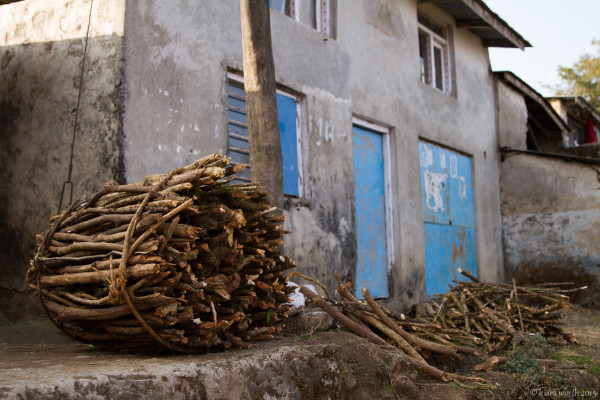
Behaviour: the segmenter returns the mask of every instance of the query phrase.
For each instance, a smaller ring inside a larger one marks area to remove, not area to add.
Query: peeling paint
[[[448,175],[443,173],[436,173],[426,169],[425,174],[425,184],[426,202],[427,208],[435,212],[444,211],[444,203],[442,191],[445,189]]]

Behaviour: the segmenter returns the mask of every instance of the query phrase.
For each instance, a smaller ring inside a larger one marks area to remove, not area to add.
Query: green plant
[[[547,356],[555,351],[544,336],[539,333],[533,334],[534,335],[521,332],[517,332],[512,339],[512,349],[510,353],[511,357],[506,362],[504,369],[508,372],[521,374],[529,378],[534,382],[539,382],[544,372],[544,368],[538,363],[537,359]]]
[[[564,358],[571,361],[578,365],[584,366],[586,370],[596,378],[600,377],[600,366],[595,363],[589,356],[583,355],[579,355],[573,354],[575,355],[568,355]]]
[[[535,358],[528,356],[522,355],[522,354],[510,359],[506,361],[505,370],[512,373],[519,373],[524,375],[530,378],[534,381],[538,381],[541,373],[543,372],[543,369],[536,360]]]

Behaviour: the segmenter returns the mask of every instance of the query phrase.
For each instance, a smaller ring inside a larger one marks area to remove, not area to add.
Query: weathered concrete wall
[[[149,0],[128,3],[126,37],[126,113],[125,118],[126,152],[125,161],[128,181],[140,180],[148,173],[168,170],[193,161],[200,156],[221,150],[227,152],[228,140],[227,97],[227,69],[242,70],[242,58],[239,1],[162,2]],[[304,96],[306,119],[300,133],[305,157],[303,171],[306,177],[303,196],[299,199],[287,198],[287,227],[294,231],[286,237],[286,252],[302,265],[302,271],[333,285],[333,268],[339,269],[342,274],[349,275],[355,263],[351,121],[351,112],[348,87],[349,59],[335,40],[324,41],[319,33],[273,10],[271,16],[274,57],[278,83]]]
[[[67,177],[85,38],[90,10],[90,0],[63,0],[59,1],[28,0],[0,7],[0,124],[2,131],[0,139],[0,273],[3,278],[0,283],[0,320],[26,317],[39,312],[33,304],[24,282],[24,276],[35,247],[35,234],[47,229],[48,218],[57,212],[62,186]],[[124,17],[124,0],[97,0],[93,2],[88,49],[74,153],[72,178],[74,199],[100,188],[103,182],[120,177],[122,169],[121,135],[122,85],[122,53]],[[68,191],[62,207],[69,202]]]
[[[424,139],[449,147],[472,157],[473,172],[478,273],[485,280],[502,280],[502,271],[498,155],[496,138],[494,88],[489,66],[488,54],[479,39],[465,30],[452,29],[455,68],[456,96],[449,96],[419,81],[418,37],[416,1],[355,1],[339,9],[338,36],[351,56],[352,112],[394,127],[392,139],[394,218],[396,236],[394,243],[396,258],[392,274],[392,294],[408,305],[425,294],[424,259],[424,245],[418,141]],[[424,4],[423,11],[444,18],[435,8]],[[452,26],[453,20],[446,16],[444,21]],[[356,15],[363,15],[363,20],[356,21]]]
[[[352,152],[352,116],[359,116],[391,127],[394,225],[395,236],[392,243],[396,257],[391,272],[391,303],[407,305],[421,299],[425,295],[423,231],[418,143],[420,137],[471,155],[473,162],[477,255],[480,276],[487,280],[502,280],[502,262],[498,143],[496,132],[494,83],[489,68],[488,54],[478,38],[467,31],[453,29],[456,89],[456,97],[446,95],[420,82],[416,2],[412,0],[395,1],[346,0],[336,9],[336,39],[326,38],[316,31],[275,11],[270,12],[277,82],[304,97],[305,124],[300,132],[303,152],[304,192],[300,199],[288,198],[286,226],[294,232],[286,238],[285,251],[300,263],[299,270],[333,286],[333,269],[348,277],[353,277],[356,263],[356,233]],[[240,70],[242,65],[241,36],[239,24],[239,3],[234,0],[196,2],[141,0],[128,2],[125,33],[126,103],[124,123],[126,180],[136,182],[149,173],[162,172],[193,161],[201,155],[227,149],[227,113],[226,76],[228,69]]]
[[[497,108],[498,130],[498,136],[499,146],[503,147],[506,146],[514,149],[527,150],[527,127],[528,113],[523,94],[516,91],[497,78],[496,83]]]
[[[600,270],[600,196],[597,171],[589,165],[552,158],[523,154],[512,154],[501,165],[502,173],[501,184],[503,224],[503,237],[507,278],[515,277],[518,282],[531,283],[554,281],[571,281],[581,286],[589,285],[588,291],[575,295],[575,300],[585,304],[600,304],[599,286]]]

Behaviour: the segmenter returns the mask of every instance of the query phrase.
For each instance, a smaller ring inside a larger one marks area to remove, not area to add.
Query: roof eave
[[[453,17],[456,21],[458,28],[467,28],[473,33],[481,38],[485,47],[499,47],[518,48],[523,50],[527,47],[532,47],[530,43],[526,40],[480,0],[419,0],[422,2],[430,2],[436,5]]]
[[[529,97],[540,105],[546,112],[561,131],[563,135],[568,135],[570,129],[566,123],[557,113],[552,107],[546,98],[545,98],[513,73],[509,71],[499,71],[493,73],[497,76],[525,95]]]

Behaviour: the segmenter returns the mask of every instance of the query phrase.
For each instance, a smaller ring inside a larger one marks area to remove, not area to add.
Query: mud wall
[[[526,154],[512,154],[501,164],[502,174],[501,180],[503,239],[507,279],[515,278],[520,283],[571,281],[581,286],[587,285],[590,289],[575,296],[575,300],[583,304],[599,306],[600,302],[599,287],[600,279],[600,196],[597,167],[575,162]]]
[[[57,213],[63,185],[68,176],[70,155],[88,20],[90,29],[78,121],[78,129],[75,135],[72,176],[73,199],[99,189],[105,180],[120,179],[122,168],[122,64],[124,0],[94,0],[90,19],[90,0],[28,0],[0,6],[0,148],[0,276],[0,322],[39,314],[35,301],[23,279],[35,247],[35,235],[47,229],[48,218]],[[70,188],[67,184],[62,208],[69,204]]]

